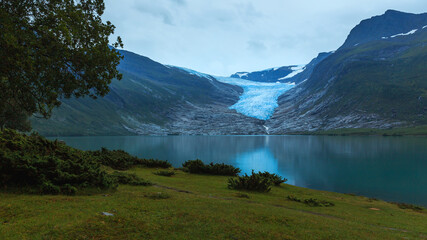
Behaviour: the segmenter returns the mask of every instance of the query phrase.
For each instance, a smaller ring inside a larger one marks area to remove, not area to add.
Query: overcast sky
[[[344,42],[350,30],[362,20],[375,15],[381,15],[388,9],[417,13],[427,12],[427,0],[262,0],[106,0],[106,11],[102,19],[111,21],[116,27],[116,35],[121,36],[125,45],[125,49],[148,57],[161,63],[185,67],[209,74],[225,76],[240,71],[253,71],[274,67],[307,63],[320,52],[335,50]]]

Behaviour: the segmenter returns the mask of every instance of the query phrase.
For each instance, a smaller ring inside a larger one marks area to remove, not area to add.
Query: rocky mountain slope
[[[421,14],[416,14],[400,12],[395,10],[387,10],[383,15],[377,16],[361,21],[361,23],[351,30],[350,34],[341,48],[351,48],[356,45],[363,44],[368,42],[375,41],[384,37],[387,37],[402,33],[406,33],[414,29],[419,29],[426,25],[427,25],[427,13]]]
[[[65,100],[63,105],[55,111],[51,120],[33,119],[33,127],[43,135],[114,135],[147,134],[159,135],[174,134],[205,134],[210,135],[233,134],[282,134],[292,132],[322,130],[341,128],[388,128],[398,126],[410,126],[427,124],[427,14],[411,14],[389,10],[385,14],[364,20],[352,30],[345,42],[336,52],[321,53],[307,65],[282,67],[255,72],[240,72],[228,77],[215,77],[187,69],[163,65],[147,58],[127,51],[120,51],[125,57],[119,67],[124,76],[123,80],[111,83],[111,92],[106,97],[95,100],[85,98]]]
[[[363,21],[352,30],[343,46],[316,66],[310,78],[305,82],[281,96],[278,107],[273,116],[265,125],[271,129],[271,133],[278,134],[293,131],[300,131],[341,128],[387,128],[395,126],[407,126],[427,124],[427,14],[410,14],[393,11],[387,11],[384,15],[371,18]]]
[[[250,72],[238,72],[230,76],[232,78],[237,78],[254,81],[261,82],[272,82],[291,83],[298,84],[308,79],[313,71],[315,66],[328,56],[333,53],[331,52],[327,53],[321,53],[308,64],[306,65],[300,65],[286,66],[268,69],[260,71]]]
[[[259,134],[265,132],[262,121],[239,114],[228,107],[237,102],[243,91],[240,87],[222,83],[211,77],[201,77],[176,68],[165,66],[145,57],[126,51],[120,51],[125,58],[118,67],[124,78],[120,81],[114,81],[110,86],[111,92],[105,97],[94,100],[88,98],[64,100],[62,106],[54,111],[52,118],[48,120],[40,119],[32,119],[33,128],[45,136],[72,135],[115,135],[148,134],[162,135],[171,134],[208,134],[212,135],[225,134]]]

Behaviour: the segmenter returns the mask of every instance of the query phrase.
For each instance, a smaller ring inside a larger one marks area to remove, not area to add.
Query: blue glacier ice
[[[231,106],[230,109],[235,109],[239,113],[244,115],[262,120],[268,120],[273,115],[274,111],[278,106],[278,101],[279,96],[286,92],[296,85],[292,83],[283,83],[279,82],[273,83],[258,82],[237,78],[213,76],[195,71],[187,68],[177,67],[178,68],[188,72],[188,73],[209,79],[213,77],[219,81],[225,83],[242,87],[244,91],[237,103]]]
[[[219,81],[225,83],[242,87],[244,91],[237,103],[230,107],[230,109],[234,109],[238,112],[244,115],[262,120],[268,120],[273,115],[274,111],[278,106],[278,102],[277,101],[280,95],[281,95],[295,86],[295,84],[283,83],[278,82],[276,83],[268,83],[258,82],[240,79],[236,78],[222,77],[214,77]]]

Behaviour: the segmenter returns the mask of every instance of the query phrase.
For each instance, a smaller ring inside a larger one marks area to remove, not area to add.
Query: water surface
[[[145,158],[155,158],[169,161],[176,167],[180,167],[184,161],[198,158],[207,163],[211,162],[231,164],[242,169],[243,173],[250,173],[252,169],[259,171],[267,171],[279,174],[287,178],[289,184],[316,189],[346,193],[350,193],[383,199],[390,201],[407,202],[427,206],[427,137],[374,137],[370,136],[356,137],[302,136],[170,136],[164,137],[142,136],[129,136],[127,137],[66,137],[60,138],[72,146],[84,150],[94,150],[104,147],[111,149],[122,149],[132,154]]]

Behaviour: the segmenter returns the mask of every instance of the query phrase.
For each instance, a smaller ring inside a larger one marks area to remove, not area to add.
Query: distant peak
[[[385,14],[369,18],[362,21],[354,28],[352,30],[349,35],[344,44],[341,48],[349,48],[353,47],[372,41],[376,41],[385,37],[394,36],[396,35],[409,33],[414,30],[426,25],[427,21],[427,13],[416,14],[412,13],[408,13],[390,9],[385,12]]]
[[[390,9],[386,11],[384,15],[408,15],[413,13],[408,13],[404,12],[391,9]]]
[[[399,13],[403,13],[401,12],[396,10],[390,9],[386,11],[385,14],[390,14]]]

